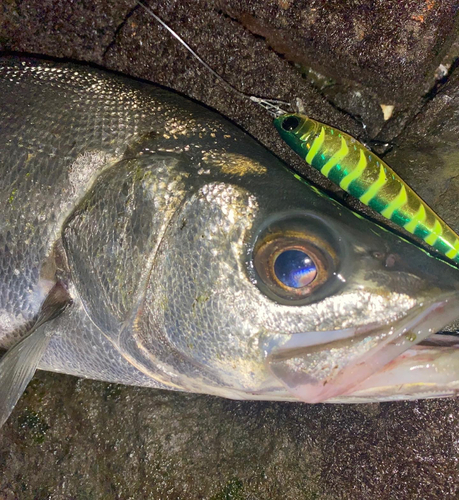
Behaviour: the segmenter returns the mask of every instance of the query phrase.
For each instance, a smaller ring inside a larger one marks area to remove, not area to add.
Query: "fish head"
[[[402,237],[353,212],[293,175],[276,159],[269,154],[270,167],[255,175],[202,175],[170,220],[155,255],[142,304],[121,340],[121,349],[140,369],[162,383],[174,388],[242,399],[289,399],[314,403],[348,397],[360,384],[459,316],[459,271],[453,266],[433,256]],[[262,161],[259,157],[247,161]]]

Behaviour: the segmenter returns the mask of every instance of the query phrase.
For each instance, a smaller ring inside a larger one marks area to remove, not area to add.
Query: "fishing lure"
[[[418,237],[453,261],[459,264],[459,237],[386,163],[350,135],[298,113],[286,114],[274,118],[274,124],[282,138],[300,157],[345,191],[386,218]]]
[[[291,106],[287,102],[271,99],[265,99],[244,93],[235,88],[217,73],[173,30],[141,0],[137,0],[139,5],[143,8],[166,29],[204,66],[221,82],[242,97],[258,104],[273,116],[275,126],[283,140],[308,164],[320,172],[348,193],[383,216],[422,240],[450,259],[459,264],[459,237],[386,163],[350,135],[299,113],[288,113],[279,106]]]

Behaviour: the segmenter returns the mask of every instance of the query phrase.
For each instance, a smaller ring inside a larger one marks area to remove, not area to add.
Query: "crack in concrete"
[[[111,49],[116,43],[118,36],[132,15],[139,9],[140,5],[136,1],[136,5],[130,9],[128,11],[122,20],[115,30],[111,40],[104,51],[102,57],[104,61],[108,53]]]
[[[426,103],[429,102],[435,98],[449,82],[454,73],[456,72],[459,67],[459,57],[457,57],[452,60],[451,65],[446,75],[440,79],[436,80],[432,87],[424,96]]]
[[[441,94],[446,85],[448,84],[452,77],[459,69],[459,57],[454,59],[448,72],[444,77],[436,81],[431,88],[423,97],[423,101],[416,112],[414,112],[412,116],[408,118],[401,131],[391,140],[395,140],[404,134],[411,125],[424,111],[430,103],[434,101],[437,96]]]

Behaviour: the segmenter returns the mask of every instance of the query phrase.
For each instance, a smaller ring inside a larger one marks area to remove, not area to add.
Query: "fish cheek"
[[[252,326],[248,324],[247,318],[253,317],[253,296],[259,293],[246,277],[245,266],[245,239],[257,209],[255,200],[245,189],[229,184],[215,182],[204,186],[187,200],[171,221],[162,241],[153,264],[142,313],[136,320],[132,335],[134,340],[128,341],[129,333],[123,336],[122,345],[130,350],[130,356],[138,360],[149,374],[161,382],[187,390],[231,396],[231,391],[240,389],[246,383],[244,377],[250,370],[248,366],[261,356],[249,347]]]

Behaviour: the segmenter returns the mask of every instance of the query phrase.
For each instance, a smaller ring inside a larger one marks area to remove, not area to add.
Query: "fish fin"
[[[35,372],[39,362],[48,344],[50,338],[45,335],[43,328],[39,328],[18,343],[5,354],[0,361],[0,426],[2,426],[8,418],[16,404]]]
[[[51,290],[43,303],[36,321],[23,339],[7,351],[0,361],[0,427],[4,424],[33,376],[51,338],[43,327],[44,323],[53,319],[60,315],[67,306],[71,304],[71,299],[62,283],[58,282]]]

